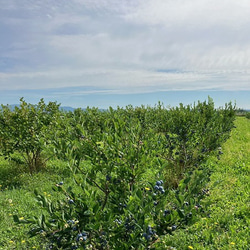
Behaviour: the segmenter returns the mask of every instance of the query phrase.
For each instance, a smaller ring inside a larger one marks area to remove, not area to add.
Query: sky
[[[63,106],[82,107],[92,106],[102,108],[124,106],[131,104],[135,106],[146,105],[153,106],[161,101],[166,105],[175,106],[179,103],[187,104],[207,100],[208,96],[212,97],[217,106],[222,106],[226,103],[232,101],[240,108],[250,109],[250,0],[194,0],[190,1],[182,0],[44,0],[0,0],[0,104],[17,104],[22,96],[27,102],[36,103],[43,97],[46,101],[56,101]]]

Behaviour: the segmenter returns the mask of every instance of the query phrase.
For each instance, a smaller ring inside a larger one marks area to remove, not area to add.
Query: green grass
[[[243,117],[238,117],[235,122],[236,128],[232,131],[231,138],[221,147],[224,153],[219,161],[215,158],[209,159],[209,164],[213,171],[209,185],[210,195],[204,200],[203,205],[209,211],[210,217],[205,214],[197,222],[188,228],[175,231],[173,235],[167,235],[162,238],[161,242],[181,250],[186,249],[250,249],[250,232],[249,228],[250,222],[250,197],[249,193],[250,187],[250,120]],[[29,239],[27,233],[28,227],[17,225],[13,222],[12,214],[17,214],[21,217],[29,217],[35,215],[39,216],[41,212],[40,208],[36,202],[33,192],[36,188],[39,192],[54,197],[51,188],[54,184],[62,180],[66,183],[71,183],[71,178],[65,164],[55,161],[50,162],[46,171],[41,172],[32,176],[19,166],[10,163],[1,158],[0,163],[0,249],[45,249],[45,247],[34,238]],[[168,249],[167,248],[157,248],[159,249]]]
[[[29,238],[27,234],[28,226],[18,225],[13,222],[13,214],[18,214],[19,217],[23,217],[25,218],[33,216],[39,216],[41,210],[35,199],[34,190],[35,188],[41,193],[53,197],[52,190],[52,186],[62,180],[72,181],[65,176],[68,176],[67,170],[65,164],[58,166],[59,162],[51,162],[49,165],[47,170],[31,176],[22,166],[11,164],[1,158],[0,163],[0,229],[0,249],[43,249],[42,244],[38,244],[36,238]]]
[[[250,120],[243,117],[238,117],[235,122],[236,127],[231,134],[231,138],[223,145],[222,149],[224,153],[219,161],[215,158],[211,159],[209,163],[213,171],[209,185],[210,187],[210,195],[203,201],[210,213],[210,216],[205,216],[200,218],[199,222],[186,229],[177,231],[174,235],[165,237],[162,240],[178,249],[250,249],[250,194],[249,196],[250,188]]]

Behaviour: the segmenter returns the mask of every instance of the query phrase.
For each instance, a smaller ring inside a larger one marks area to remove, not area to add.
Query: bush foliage
[[[22,97],[20,101],[20,106],[16,106],[13,111],[9,105],[1,105],[0,114],[0,143],[1,153],[5,156],[14,159],[14,153],[17,152],[21,155],[22,159],[28,167],[30,172],[32,173],[40,169],[45,164],[45,159],[42,153],[50,142],[50,131],[54,130],[60,106],[53,102],[46,105],[43,99],[36,105],[26,103]]]
[[[50,249],[140,249],[160,247],[166,248],[160,240],[162,235],[169,234],[196,221],[196,214],[202,213],[206,216],[205,205],[202,198],[208,194],[206,187],[210,172],[206,167],[206,160],[211,155],[215,155],[219,158],[222,153],[221,145],[229,136],[235,116],[235,107],[230,103],[219,109],[215,109],[213,101],[209,98],[208,102],[200,102],[196,105],[185,106],[181,104],[177,108],[166,109],[161,103],[154,107],[134,107],[130,106],[102,111],[95,108],[89,108],[85,110],[78,109],[73,112],[58,112],[58,106],[53,105],[51,116],[47,113],[47,126],[43,119],[41,129],[36,130],[41,139],[32,141],[36,146],[42,140],[42,145],[53,145],[52,149],[57,158],[68,162],[74,181],[74,186],[69,186],[64,182],[55,183],[53,189],[55,193],[60,192],[65,198],[54,201],[35,191],[36,198],[45,211],[40,216],[20,220],[18,216],[14,216],[15,222],[31,224],[30,236],[38,236],[47,240]],[[13,117],[11,111],[7,110],[8,116],[2,112],[2,125],[7,117]],[[28,114],[33,106],[26,105],[24,109]],[[7,137],[2,136],[0,141],[7,143]],[[23,126],[27,130],[31,125],[26,122]],[[13,150],[9,152],[3,147],[2,152],[10,154]],[[27,120],[33,120],[33,116],[26,116]],[[23,148],[14,148],[22,153]],[[37,148],[30,146],[33,150]],[[40,151],[44,148],[38,147]],[[53,133],[48,132],[53,129]]]

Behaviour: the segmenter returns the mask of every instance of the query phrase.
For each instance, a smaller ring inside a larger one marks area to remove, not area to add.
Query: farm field
[[[136,116],[141,118],[139,123],[134,117],[135,110],[120,110],[119,116],[111,110],[104,126],[102,128],[104,114],[90,109],[90,117],[84,117],[88,131],[76,126],[77,130],[69,130],[67,126],[68,122],[78,124],[82,118],[81,113],[69,118],[59,125],[64,128],[55,137],[63,139],[55,141],[56,157],[51,157],[39,171],[34,171],[33,165],[26,169],[19,154],[12,155],[12,161],[7,161],[3,155],[0,159],[0,249],[50,249],[106,249],[249,249],[249,216],[250,120],[243,117],[237,117],[234,122],[235,128],[231,127],[232,118],[228,120],[228,126],[223,127],[222,120],[227,121],[231,108],[219,115],[211,109],[211,104],[200,104],[200,109],[206,111],[214,122],[208,123],[206,119],[195,118],[204,125],[200,133],[193,123],[193,114],[189,107],[173,110],[171,118],[179,129],[178,130],[169,123],[167,133],[165,125],[152,124],[152,112],[147,118],[145,109],[137,110]],[[127,120],[120,119],[129,115],[133,122],[131,127]],[[215,128],[214,138],[205,126]],[[189,124],[188,130],[181,126],[183,119]],[[46,147],[45,153],[49,154],[51,147]],[[65,136],[70,143],[65,146]],[[28,232],[37,236],[30,238]],[[221,124],[216,124],[216,119],[220,119]],[[92,123],[92,117],[96,117],[95,123]],[[163,112],[158,107],[159,115]],[[97,123],[101,130],[96,130]],[[142,125],[149,129],[143,130]],[[139,166],[145,166],[142,170]]]

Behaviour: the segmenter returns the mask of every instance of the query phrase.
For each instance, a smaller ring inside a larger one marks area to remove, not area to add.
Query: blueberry
[[[153,231],[151,226],[148,226],[148,233],[149,235],[153,235],[154,233],[154,231]]]
[[[84,239],[82,238],[86,236],[82,236],[84,235],[81,233],[79,233],[76,238],[76,241],[80,241]]]
[[[156,184],[158,186],[162,185],[161,184],[161,181],[157,181]]]
[[[151,236],[145,233],[143,233],[143,237],[147,240],[150,240]]]
[[[74,204],[74,201],[71,199],[69,199],[68,203],[70,204]]]
[[[155,184],[154,189],[159,190],[159,186],[157,184],[156,186]]]
[[[107,175],[106,176],[106,181],[111,181],[111,176]]]
[[[160,185],[158,189],[160,190],[158,191],[163,191],[165,189],[161,186]]]
[[[185,201],[184,204],[184,205],[188,206],[189,204],[189,203]]]
[[[169,213],[170,215],[170,210],[164,210],[164,216],[168,215]]]
[[[177,228],[177,226],[175,225],[172,226],[172,231],[175,231]]]
[[[63,181],[62,181],[57,184],[59,185],[63,185]]]
[[[154,202],[155,207],[158,203],[157,201],[154,201]]]

